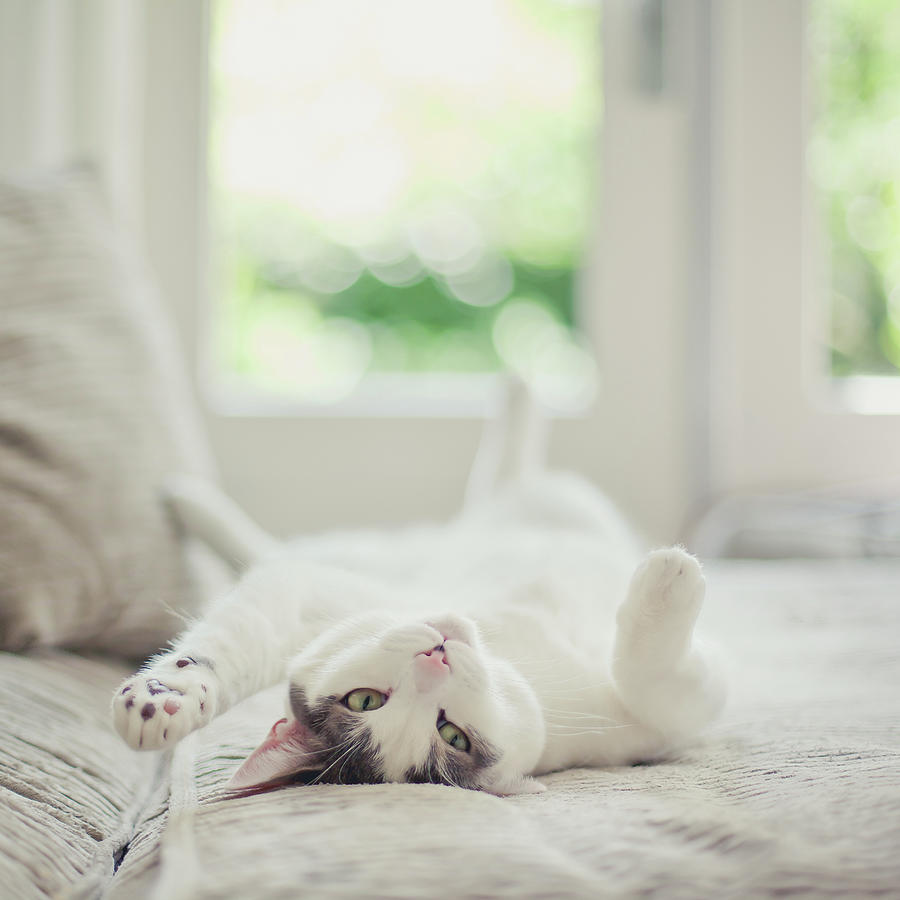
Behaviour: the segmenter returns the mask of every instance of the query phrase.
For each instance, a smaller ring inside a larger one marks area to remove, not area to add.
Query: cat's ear
[[[498,774],[483,786],[484,791],[499,796],[509,796],[540,793],[545,791],[546,787],[540,782],[530,776],[520,775],[504,775]]]
[[[265,739],[242,764],[226,786],[230,790],[244,790],[286,782],[297,772],[318,769],[321,759],[321,745],[310,729],[295,719],[284,718],[275,723]]]

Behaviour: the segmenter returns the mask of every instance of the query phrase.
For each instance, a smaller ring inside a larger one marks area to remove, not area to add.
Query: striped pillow
[[[110,650],[140,656],[159,647],[181,624],[175,611],[195,608],[197,591],[189,577],[184,550],[160,500],[160,484],[173,473],[210,474],[211,462],[169,329],[148,274],[106,216],[89,172],[78,170],[59,175],[0,181],[0,648],[53,645]]]

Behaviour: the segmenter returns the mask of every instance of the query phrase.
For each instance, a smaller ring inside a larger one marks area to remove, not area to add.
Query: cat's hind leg
[[[622,701],[636,718],[674,740],[691,736],[715,717],[724,703],[725,693],[724,681],[710,652],[694,637],[694,627],[704,599],[705,583],[698,561],[683,550],[674,548],[652,552],[636,570],[626,596],[617,613],[617,629],[612,662],[612,673]]]
[[[528,478],[544,470],[548,435],[548,423],[527,383],[518,376],[506,375],[501,384],[502,394],[496,416],[487,420],[468,478],[463,506],[465,512],[487,502],[505,487]]]

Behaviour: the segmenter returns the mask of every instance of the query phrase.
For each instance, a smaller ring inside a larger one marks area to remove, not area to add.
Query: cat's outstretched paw
[[[214,676],[208,667],[188,656],[156,665],[129,677],[117,690],[112,703],[113,723],[119,734],[134,750],[157,750],[171,747],[190,732],[208,723],[214,714],[217,701]]]

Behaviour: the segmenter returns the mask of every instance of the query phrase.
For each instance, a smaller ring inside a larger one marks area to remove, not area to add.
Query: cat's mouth
[[[452,615],[448,615],[425,623],[441,635],[442,644],[452,640],[471,646],[475,638],[473,625],[462,618]]]

